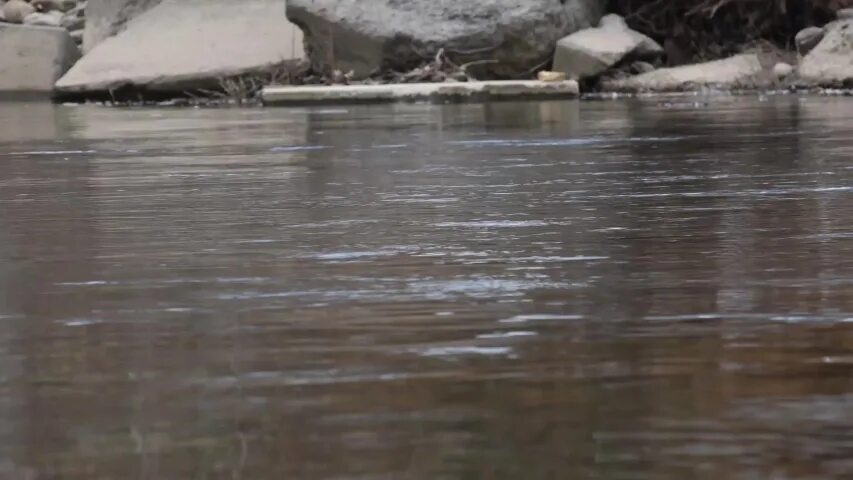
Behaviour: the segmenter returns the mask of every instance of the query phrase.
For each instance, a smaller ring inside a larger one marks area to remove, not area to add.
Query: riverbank
[[[434,84],[433,90],[447,90],[447,84],[469,84],[465,89],[476,89],[479,81],[508,80],[529,82],[538,76],[576,81],[581,94],[796,90],[853,87],[853,13],[846,0],[783,11],[777,5],[749,6],[744,2],[685,2],[653,15],[644,4],[623,0],[568,0],[556,5],[520,5],[504,0],[490,0],[482,15],[471,15],[464,2],[439,1],[426,4],[399,5],[394,2],[252,0],[238,3],[222,0],[141,0],[37,1],[9,0],[1,11],[8,12],[11,5],[45,9],[22,16],[18,26],[0,22],[0,55],[15,64],[0,72],[0,92],[46,93],[63,102],[107,101],[113,103],[171,102],[176,105],[261,103],[265,91],[290,91],[287,87],[309,86],[316,93],[309,101],[338,102],[353,89],[409,92],[412,84]],[[528,30],[532,24],[540,26],[528,39],[498,33]],[[403,41],[394,32],[405,24],[412,38]],[[746,25],[760,14],[767,17],[760,26]],[[746,32],[735,32],[726,22],[741,26]],[[47,19],[66,27],[42,24]],[[31,46],[53,45],[36,51]]]

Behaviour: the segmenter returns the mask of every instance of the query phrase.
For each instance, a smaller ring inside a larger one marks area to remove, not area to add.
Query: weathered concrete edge
[[[272,86],[264,88],[261,94],[263,103],[270,106],[347,103],[379,103],[429,101],[438,103],[455,102],[473,102],[487,100],[506,100],[536,98],[578,98],[580,93],[578,82],[571,80],[556,82],[541,82],[537,80],[525,80],[523,81],[497,81],[367,85],[305,86]]]

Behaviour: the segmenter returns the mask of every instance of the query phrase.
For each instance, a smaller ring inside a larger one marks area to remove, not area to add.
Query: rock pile
[[[82,42],[83,32],[85,25],[86,0],[7,0],[0,11],[0,22],[38,26],[55,27],[65,28],[78,45]]]
[[[692,64],[681,64],[683,59],[673,58],[670,51],[642,33],[630,29],[622,18],[613,14],[605,15],[597,26],[581,30],[557,41],[552,70],[565,73],[569,78],[584,80],[586,85],[606,91],[640,92],[689,91],[708,88],[721,90],[760,89],[787,87],[853,87],[853,9],[838,10],[836,19],[824,26],[811,26],[800,31],[790,42],[797,47],[795,52],[777,48],[754,46],[743,53],[709,62]]]

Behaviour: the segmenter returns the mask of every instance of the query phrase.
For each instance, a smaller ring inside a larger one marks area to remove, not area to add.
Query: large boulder
[[[283,0],[165,0],[129,22],[124,31],[103,41],[87,54],[55,85],[60,93],[98,92],[111,91],[129,86],[144,90],[176,92],[218,86],[222,78],[246,73],[267,71],[292,58],[293,47],[289,42],[295,28],[285,18]]]
[[[50,93],[56,80],[70,68],[81,54],[66,30],[59,28],[5,24],[0,24],[0,87],[0,91],[7,92]]]
[[[336,69],[344,72],[353,71],[356,77],[365,77],[375,72],[389,69],[405,70],[431,59],[440,48],[458,63],[477,62],[478,74],[489,77],[515,77],[532,76],[537,67],[547,63],[557,40],[577,30],[597,24],[603,9],[603,0],[368,0],[287,0],[287,16],[304,31],[306,52],[315,70],[327,72]]]
[[[806,83],[827,86],[850,85],[853,81],[853,18],[834,22],[826,26],[826,34],[819,44],[810,51],[803,59],[799,68],[799,74],[802,81]]]
[[[581,30],[565,37],[558,42],[554,56],[553,70],[565,73],[568,78],[579,79],[597,76],[623,60],[651,60],[664,54],[663,48],[650,37],[630,29],[619,15],[610,14],[603,17],[598,27]]]
[[[128,22],[162,1],[160,0],[88,0],[86,7],[86,15],[87,21],[83,38],[83,53],[88,53],[100,42],[123,31]]]
[[[602,84],[603,89],[609,91],[648,92],[686,91],[701,88],[718,88],[722,89],[755,88],[768,86],[777,80],[772,73],[773,63],[767,64],[759,54],[741,54],[729,58],[703,63],[669,68],[665,68],[623,79],[606,80]]]

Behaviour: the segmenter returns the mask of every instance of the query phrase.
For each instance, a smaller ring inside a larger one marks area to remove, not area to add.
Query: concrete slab
[[[66,30],[62,28],[0,23],[0,92],[6,92],[48,94],[53,91],[54,82],[64,74],[81,55],[78,48]]]
[[[622,79],[608,80],[602,83],[603,90],[609,92],[662,92],[698,90],[707,87],[721,89],[734,89],[741,88],[750,89],[768,87],[776,80],[771,71],[774,62],[765,68],[759,55],[750,53],[737,55],[724,59],[702,63],[668,68],[664,68]]]
[[[440,103],[510,99],[545,98],[576,98],[579,94],[578,82],[571,80],[554,82],[526,81],[497,81],[365,85],[303,86],[271,86],[264,89],[262,93],[263,102],[268,105],[275,105],[353,103],[378,103],[428,101]]]
[[[128,86],[149,91],[178,92],[200,88],[216,88],[222,78],[249,73],[266,74],[302,52],[293,42],[300,41],[293,25],[285,17],[285,0],[163,0],[156,5],[130,20],[123,31],[100,42],[55,84],[57,91],[65,94],[106,92]]]

